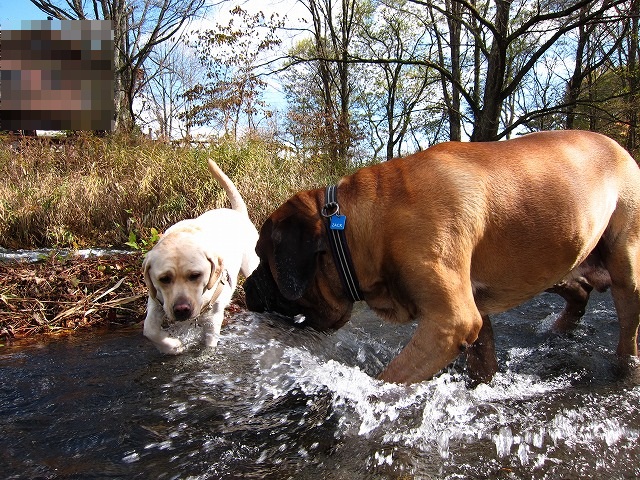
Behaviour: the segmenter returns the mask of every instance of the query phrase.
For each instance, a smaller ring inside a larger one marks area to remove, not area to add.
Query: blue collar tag
[[[334,215],[330,217],[330,229],[333,230],[344,230],[345,228],[346,220],[346,216],[344,215]]]

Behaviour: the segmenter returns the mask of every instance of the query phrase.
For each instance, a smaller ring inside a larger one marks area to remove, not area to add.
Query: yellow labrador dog
[[[259,311],[276,311],[321,330],[340,328],[349,320],[354,301],[362,299],[382,317],[395,322],[419,321],[412,339],[379,376],[387,382],[410,383],[429,379],[452,361],[461,351],[466,351],[469,374],[478,380],[489,380],[497,369],[489,315],[514,307],[551,287],[572,303],[556,324],[559,330],[569,328],[578,320],[591,287],[601,290],[611,287],[620,325],[617,353],[628,361],[637,355],[637,336],[640,317],[640,170],[629,154],[614,141],[600,134],[578,131],[541,132],[506,141],[482,143],[445,142],[413,155],[370,166],[340,180],[336,187],[299,192],[277,209],[262,226],[257,246],[260,264],[244,285],[249,309]]]
[[[212,174],[225,190],[231,202],[232,209],[221,208],[209,211],[196,218],[180,221],[169,228],[154,247],[146,254],[143,264],[144,279],[149,291],[148,306],[143,332],[164,354],[179,354],[185,349],[179,338],[172,338],[162,327],[165,318],[172,322],[178,321],[195,320],[203,326],[203,341],[206,346],[213,347],[217,345],[224,316],[224,309],[229,303],[236,286],[239,271],[248,277],[260,262],[254,250],[259,233],[249,219],[246,206],[240,194],[232,182],[213,161],[209,160],[208,165]]]

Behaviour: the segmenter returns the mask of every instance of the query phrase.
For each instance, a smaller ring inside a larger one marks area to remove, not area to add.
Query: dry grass
[[[151,227],[162,231],[177,221],[196,216],[209,209],[224,206],[226,201],[224,193],[211,177],[206,165],[206,159],[211,156],[236,184],[246,201],[253,221],[258,226],[283,201],[298,190],[320,186],[336,179],[339,175],[332,175],[320,163],[306,162],[283,156],[280,145],[260,138],[247,139],[241,142],[224,142],[205,148],[176,147],[171,145],[143,140],[125,141],[113,137],[104,139],[87,136],[61,145],[39,140],[24,140],[15,146],[0,141],[0,247],[9,248],[66,247],[123,247],[133,231],[137,239],[151,238]]]

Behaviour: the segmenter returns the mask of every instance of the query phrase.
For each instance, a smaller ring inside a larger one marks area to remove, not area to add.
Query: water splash
[[[435,453],[445,461],[455,462],[463,445],[483,443],[494,444],[495,460],[512,462],[534,470],[562,462],[553,456],[555,451],[578,446],[588,448],[596,443],[604,443],[603,448],[631,444],[638,440],[638,430],[630,429],[618,420],[612,419],[610,410],[598,412],[586,405],[554,412],[552,407],[536,411],[547,402],[555,405],[553,398],[571,389],[577,375],[564,375],[545,381],[538,376],[510,371],[497,374],[492,382],[470,390],[463,375],[454,371],[445,372],[430,381],[410,386],[387,384],[373,378],[357,365],[347,364],[312,353],[306,348],[277,346],[275,342],[255,356],[263,368],[258,380],[274,396],[284,395],[288,389],[298,388],[311,398],[323,392],[329,392],[333,411],[339,416],[343,436],[363,437],[389,447],[373,452],[371,464],[381,467],[394,465],[395,459],[394,450],[397,446],[430,454]],[[514,348],[508,354],[515,361],[530,354],[531,350]],[[358,348],[354,363],[366,361],[362,348]]]

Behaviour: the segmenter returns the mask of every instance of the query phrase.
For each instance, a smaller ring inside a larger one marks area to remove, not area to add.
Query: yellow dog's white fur
[[[213,161],[209,159],[208,164],[212,174],[225,190],[231,202],[232,209],[223,208],[211,210],[196,218],[181,221],[170,227],[155,246],[146,254],[143,264],[144,279],[149,290],[148,307],[143,332],[157,347],[162,352],[168,354],[179,354],[185,349],[181,340],[170,336],[162,327],[165,318],[172,322],[197,320],[203,327],[203,343],[210,348],[217,345],[224,316],[224,309],[230,302],[237,283],[238,272],[248,277],[260,262],[254,250],[258,234],[248,215],[246,206],[239,192],[231,181]]]

